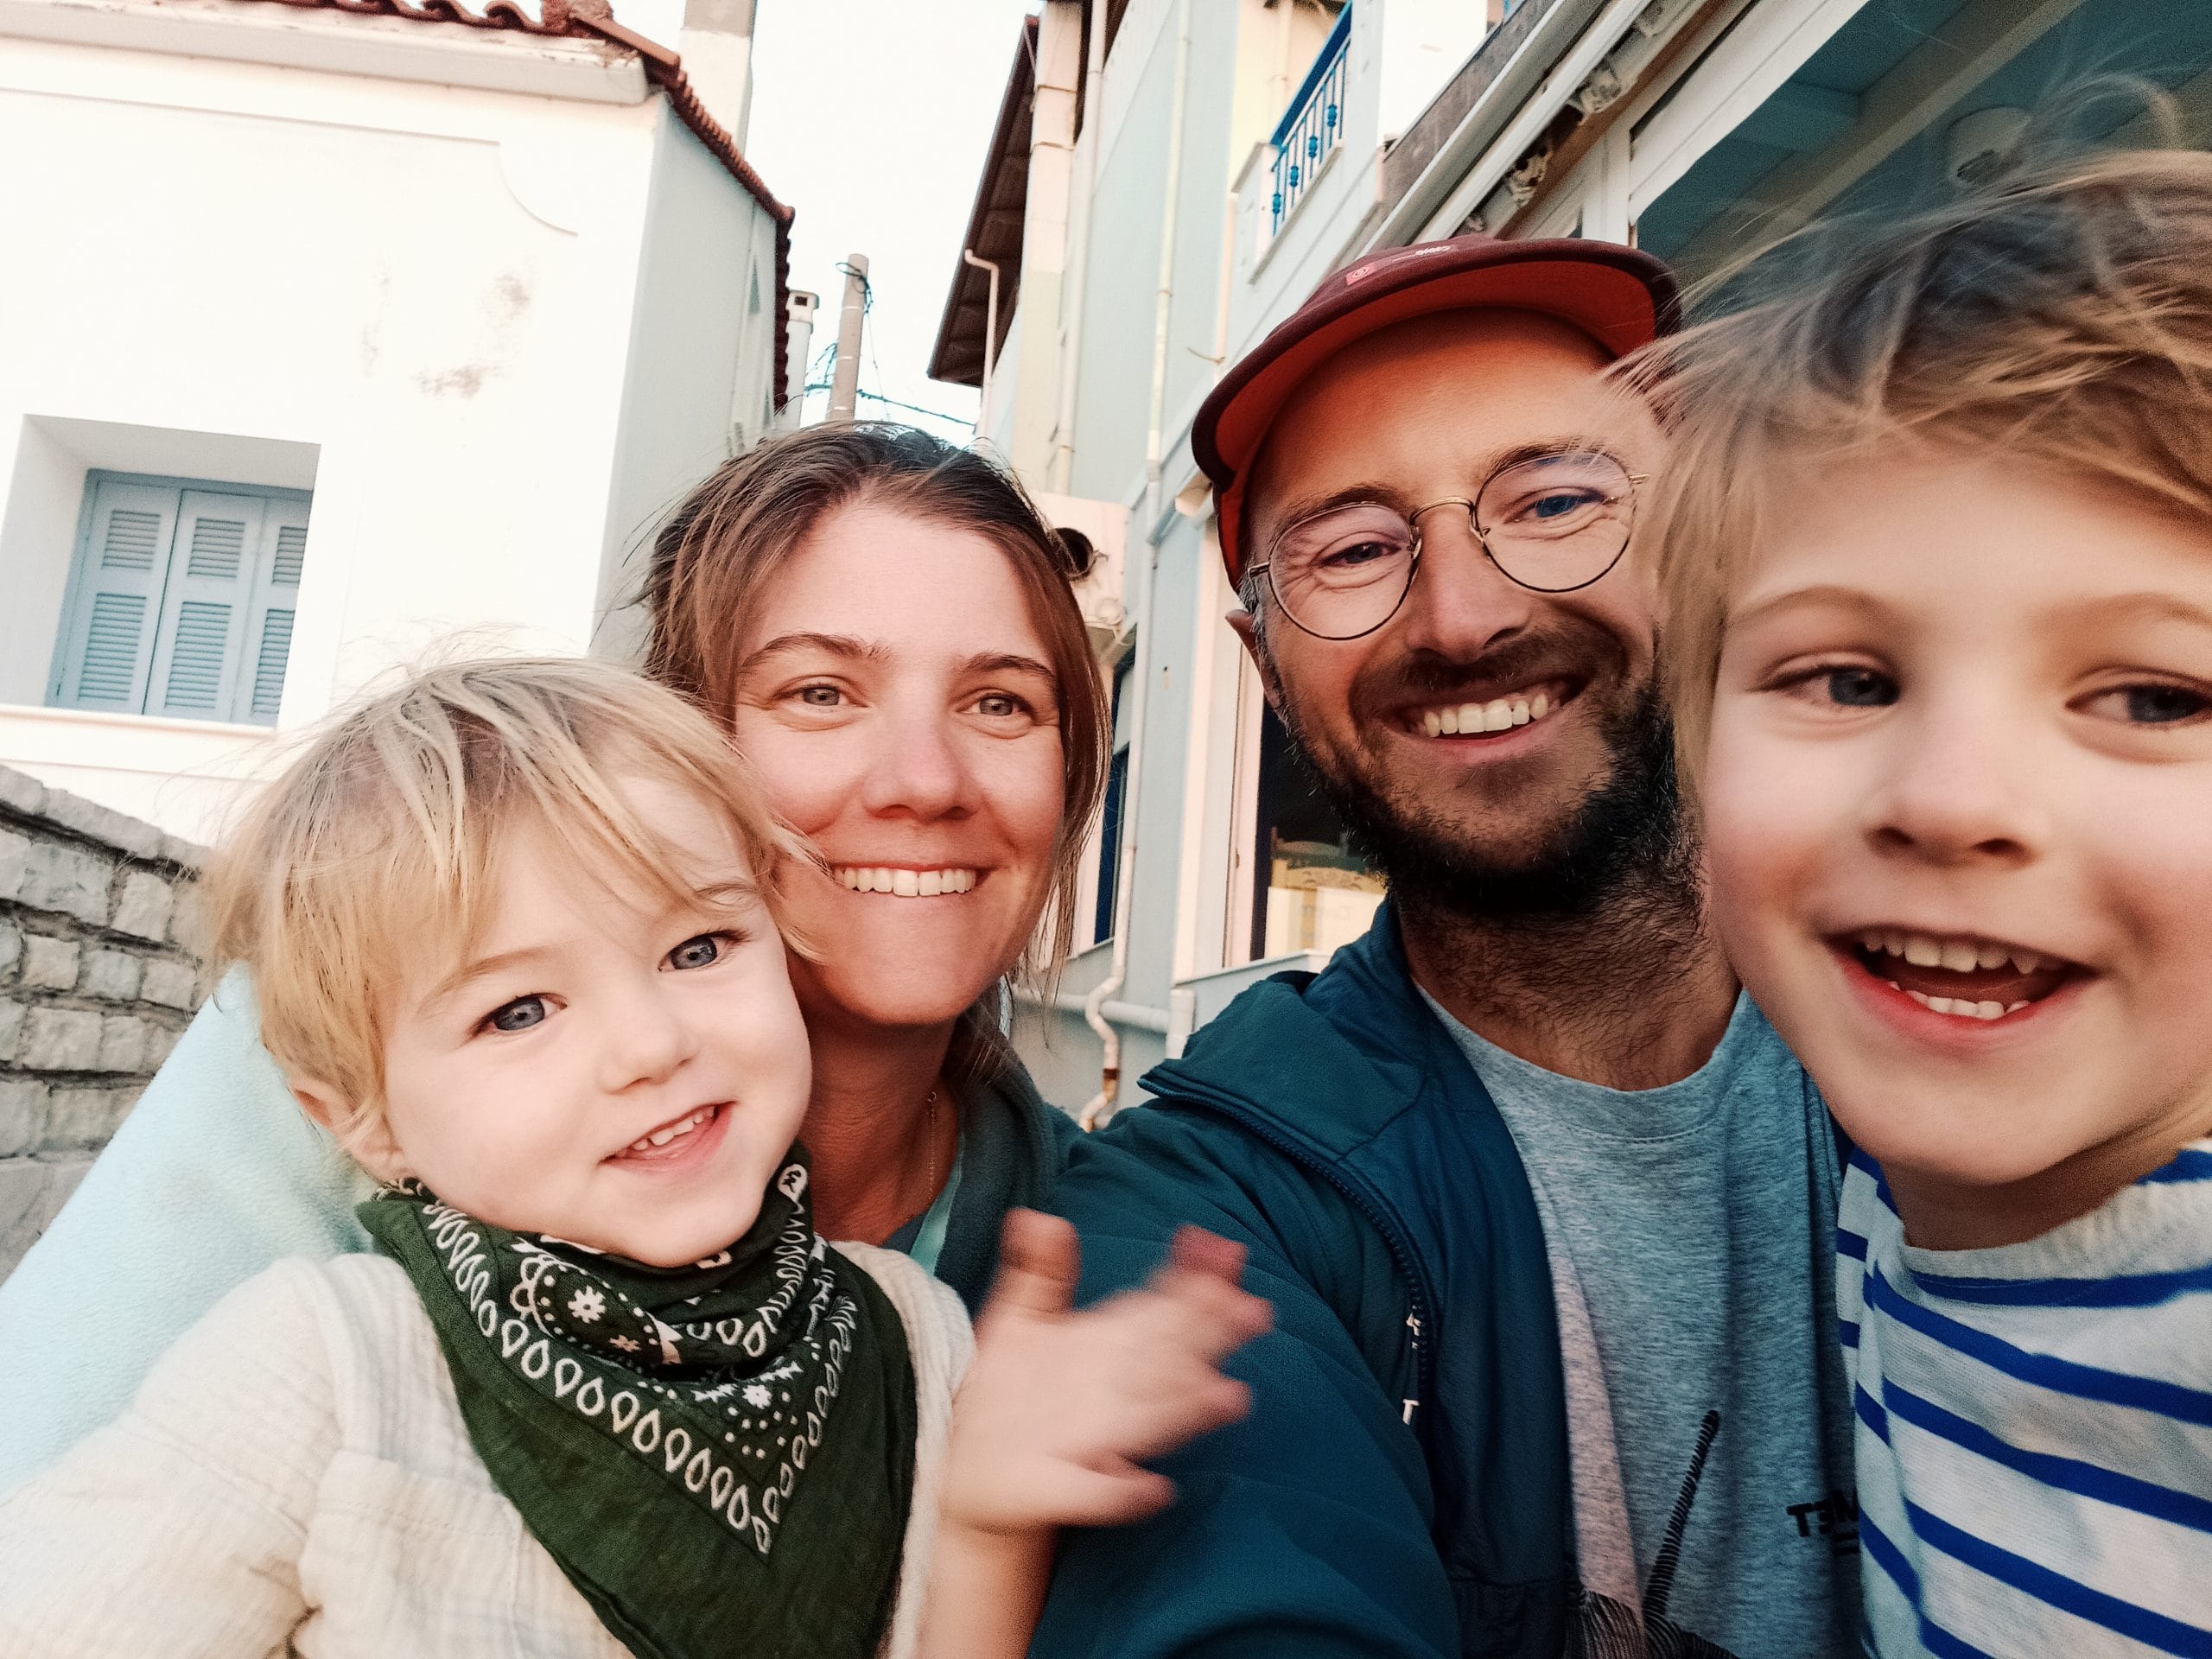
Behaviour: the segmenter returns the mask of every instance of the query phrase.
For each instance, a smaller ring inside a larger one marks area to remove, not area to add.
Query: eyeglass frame
[[[1632,539],[1637,486],[1650,480],[1653,474],[1632,472],[1608,450],[1560,450],[1549,454],[1521,455],[1498,462],[1478,486],[1475,498],[1445,497],[1400,515],[1412,531],[1414,540],[1404,583],[1391,609],[1377,622],[1352,634],[1323,634],[1300,620],[1283,597],[1274,579],[1274,550],[1293,532],[1325,518],[1361,505],[1386,506],[1382,501],[1352,500],[1319,510],[1281,528],[1271,540],[1269,558],[1244,570],[1246,581],[1265,573],[1268,588],[1287,620],[1311,637],[1338,643],[1363,639],[1390,625],[1407,601],[1419,572],[1426,546],[1420,518],[1440,506],[1456,505],[1465,507],[1469,531],[1491,566],[1510,582],[1527,591],[1551,594],[1579,592],[1601,581],[1617,568]],[[1520,580],[1499,562],[1475,518],[1475,508],[1491,483],[1510,469],[1571,454],[1599,454],[1619,467],[1628,485],[1629,520],[1620,547],[1600,571],[1582,582],[1566,588],[1547,589]]]

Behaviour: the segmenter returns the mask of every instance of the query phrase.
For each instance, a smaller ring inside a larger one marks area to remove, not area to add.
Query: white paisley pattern
[[[772,1243],[772,1293],[725,1313],[705,1294],[673,1302],[667,1312],[694,1308],[714,1316],[671,1324],[640,1306],[617,1286],[550,1242],[499,1231],[432,1198],[423,1207],[425,1230],[471,1317],[514,1372],[709,1509],[765,1556],[799,1478],[822,1437],[855,1343],[859,1312],[826,1267],[827,1249],[801,1209],[791,1214]],[[794,1161],[779,1175],[775,1189],[795,1205],[806,1187],[806,1169]]]

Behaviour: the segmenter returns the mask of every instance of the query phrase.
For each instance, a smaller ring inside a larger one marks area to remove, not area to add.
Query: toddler
[[[510,660],[439,668],[346,715],[258,800],[207,884],[219,955],[251,969],[265,1041],[302,1103],[384,1185],[360,1212],[378,1255],[281,1262],[234,1292],[162,1360],[124,1416],[0,1504],[0,1652],[33,1656],[455,1656],[575,1659],[1020,1655],[1041,1591],[1053,1524],[1125,1518],[1163,1499],[1135,1463],[1238,1414],[1241,1394],[1213,1365],[1266,1318],[1218,1242],[1188,1240],[1148,1292],[1069,1315],[1072,1242],[1039,1217],[1016,1226],[957,1434],[950,1430],[972,1341],[957,1299],[901,1255],[816,1236],[798,1128],[810,1096],[810,1054],[778,927],[779,868],[804,855],[711,724],[673,694],[602,664]],[[1057,1390],[1051,1414],[1020,1409],[1023,1381]]]
[[[2120,152],[2023,172],[1867,239],[1822,238],[1817,278],[1681,339],[1654,385],[1680,418],[1660,553],[1680,742],[1707,818],[1715,922],[1748,988],[1810,1071],[1856,1150],[1842,1192],[1838,1312],[1854,1393],[1867,1651],[1880,1656],[2212,1654],[2212,155]]]

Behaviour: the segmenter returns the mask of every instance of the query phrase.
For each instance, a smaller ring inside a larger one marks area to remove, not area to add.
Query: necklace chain
[[[931,1144],[930,1171],[936,1171],[934,1145],[940,1113],[940,1090],[933,1084],[925,1100],[925,1137]],[[929,1190],[932,1205],[943,1192],[946,1182],[950,1180],[957,1158],[957,1140],[956,1136],[952,1155],[946,1160],[942,1175],[933,1175]]]

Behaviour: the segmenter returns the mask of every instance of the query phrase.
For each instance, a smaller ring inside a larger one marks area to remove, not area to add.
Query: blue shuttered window
[[[273,724],[278,711],[306,544],[309,499],[305,493],[90,474],[86,526],[48,698],[59,705],[223,721]]]

